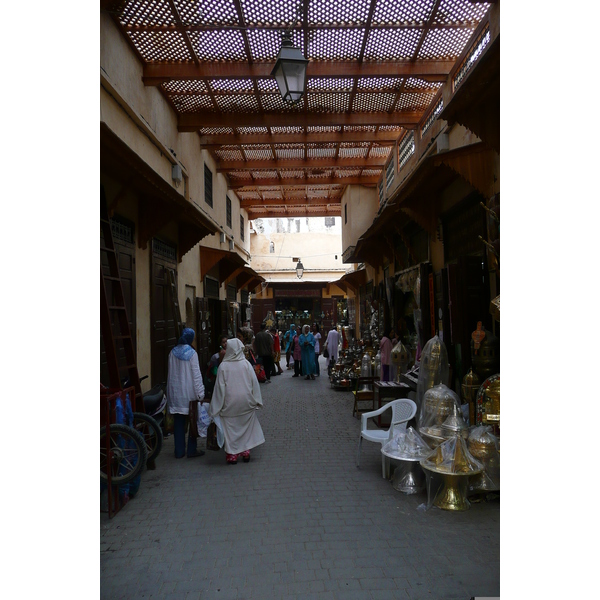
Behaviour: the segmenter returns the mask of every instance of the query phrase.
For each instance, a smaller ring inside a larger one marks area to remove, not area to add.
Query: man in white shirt
[[[185,328],[177,344],[169,354],[167,388],[167,396],[169,412],[173,415],[174,423],[175,458],[182,458],[186,453],[185,437],[188,419],[190,401],[204,399],[205,391],[196,351],[191,347],[195,334],[194,330],[190,328]],[[190,458],[204,455],[204,451],[197,451],[197,439],[188,433],[187,457]]]

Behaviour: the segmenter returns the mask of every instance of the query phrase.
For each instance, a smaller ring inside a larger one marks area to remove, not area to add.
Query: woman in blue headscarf
[[[302,373],[305,377],[305,379],[315,379],[315,339],[313,335],[310,331],[310,326],[306,324],[303,326],[302,333],[299,338],[299,342],[302,354]]]
[[[169,412],[173,415],[174,423],[175,458],[182,458],[186,453],[185,435],[186,433],[190,401],[204,399],[205,392],[197,354],[191,345],[195,336],[194,330],[186,327],[178,341],[178,345],[173,348],[169,355],[168,363],[167,396]],[[188,458],[204,455],[204,451],[197,451],[197,439],[188,434],[187,454]]]
[[[285,348],[286,356],[286,365],[288,370],[291,369],[290,365],[290,361],[293,348],[293,341],[296,334],[296,328],[295,324],[291,324],[288,332],[284,336],[284,341],[286,344],[286,350]]]

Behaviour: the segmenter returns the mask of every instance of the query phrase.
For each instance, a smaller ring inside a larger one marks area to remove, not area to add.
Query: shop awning
[[[119,200],[132,190],[140,199],[138,231],[138,246],[145,250],[149,241],[167,225],[174,222],[178,230],[178,260],[205,237],[219,231],[217,226],[197,209],[194,204],[181,195],[170,183],[158,175],[154,169],[144,161],[105,124],[100,122],[100,171],[123,186],[109,207],[109,214],[113,214],[118,208]]]
[[[347,291],[347,285],[356,293],[361,285],[365,285],[367,277],[365,268],[362,268],[345,274],[338,280],[330,282],[328,283],[336,285],[345,291]]]
[[[211,269],[218,265],[219,275],[219,283],[222,284],[228,279],[232,277],[235,272],[242,269],[246,265],[246,261],[236,252],[211,248],[204,246],[200,246],[200,269],[202,282]]]
[[[265,281],[265,279],[255,271],[246,265],[247,266],[239,267],[233,271],[231,275],[223,282],[228,285],[235,280],[236,289],[239,290],[245,287],[250,291],[257,287],[260,283]]]

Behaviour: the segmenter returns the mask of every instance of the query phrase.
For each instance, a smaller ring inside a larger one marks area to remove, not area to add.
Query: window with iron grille
[[[241,303],[246,304],[248,304],[249,300],[249,294],[248,290],[243,290],[240,292],[241,302]]]
[[[386,167],[386,189],[388,189],[391,185],[393,181],[394,177],[394,161],[390,160]]]
[[[229,228],[232,228],[232,203],[230,198],[226,196],[226,223]]]
[[[240,216],[240,235],[241,241],[244,241],[245,239],[245,228],[244,217],[242,216]]]
[[[111,229],[113,239],[133,244],[134,242],[134,224],[130,221],[119,216],[120,215],[115,215],[110,219]]]
[[[383,202],[384,200],[384,192],[383,177],[380,182],[378,187],[379,193],[379,202],[380,206]]]
[[[453,80],[453,88],[456,90],[467,74],[476,62],[491,39],[491,36],[488,24],[473,44],[468,54],[460,66]]]
[[[207,276],[205,278],[204,289],[205,293],[205,297],[219,298],[219,288],[220,286],[218,281],[214,279]]]
[[[437,118],[437,117],[441,112],[443,108],[443,100],[444,99],[440,98],[434,109],[431,112],[426,121],[424,125],[421,133],[421,137],[423,137],[427,131],[433,124]]]
[[[327,228],[335,226],[335,217],[326,217],[324,218],[325,222],[326,223],[324,223]]]
[[[398,169],[400,170],[414,153],[415,152],[414,133],[410,132],[412,133],[406,135],[401,142],[398,148]]]
[[[153,254],[168,259],[172,261],[177,261],[177,247],[154,237],[152,246]]]
[[[205,201],[212,209],[213,205],[213,195],[212,176],[212,172],[205,163],[204,168],[204,173]]]
[[[235,285],[228,285],[227,288],[227,297],[228,301],[233,302],[235,302],[237,298],[237,290]]]

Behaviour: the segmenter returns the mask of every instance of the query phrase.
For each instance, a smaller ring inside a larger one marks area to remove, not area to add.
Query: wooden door
[[[178,336],[176,322],[173,314],[170,285],[166,268],[177,269],[176,248],[158,240],[152,240],[151,274],[151,375],[152,385],[166,381],[168,372],[168,356],[172,348],[177,344]]]
[[[337,313],[337,301],[333,298],[323,298],[321,302],[322,302],[322,311],[325,315],[321,322],[321,330],[322,336],[326,337],[327,333],[335,326],[336,317]]]
[[[208,302],[206,298],[196,298],[196,319],[198,330],[196,333],[196,344],[201,371],[205,376],[206,367],[212,355],[210,350],[212,341],[211,336],[211,323],[209,319]]]

